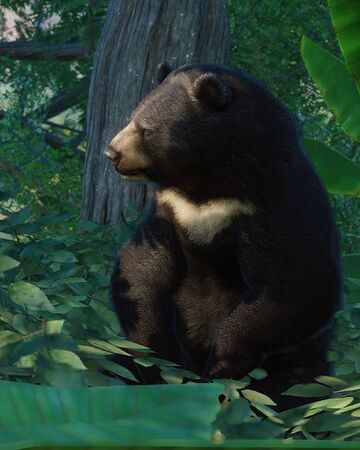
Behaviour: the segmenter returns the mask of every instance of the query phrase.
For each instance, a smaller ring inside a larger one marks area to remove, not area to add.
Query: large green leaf
[[[116,386],[85,388],[57,388],[12,382],[0,381],[0,449],[21,448],[44,445],[47,449],[52,446],[79,445],[114,445],[118,446],[131,445],[174,445],[210,444],[211,426],[219,410],[218,395],[224,390],[220,383],[189,385],[136,386]]]
[[[345,61],[357,84],[360,93],[360,4],[359,0],[328,0],[329,9],[334,27]]]
[[[307,37],[303,35],[301,46],[301,54],[307,69],[316,84],[321,91],[327,105],[334,113],[338,122],[346,134],[360,142],[360,96],[355,83],[351,75],[344,62],[323,48]]]
[[[341,153],[321,142],[308,138],[304,138],[304,146],[306,151],[321,177],[328,191],[335,194],[356,195],[360,196],[360,166]]]

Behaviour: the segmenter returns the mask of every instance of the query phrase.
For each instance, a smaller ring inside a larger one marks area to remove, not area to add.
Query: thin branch
[[[53,97],[50,101],[48,105],[45,110],[44,116],[44,120],[49,119],[59,114],[69,108],[77,104],[81,101],[87,98],[90,81],[90,76],[86,76],[72,86],[70,89],[62,91]]]
[[[45,121],[44,124],[54,127],[70,131],[76,133],[84,134],[85,133],[81,130],[76,129],[71,127],[69,127],[55,123],[54,123],[50,121]]]
[[[18,40],[20,41],[8,42],[0,42],[0,56],[3,55],[7,56],[13,59],[38,60],[74,60],[84,58],[87,56],[87,52],[84,46],[79,42],[75,42],[60,44],[51,44],[39,43],[31,41],[26,41]]]

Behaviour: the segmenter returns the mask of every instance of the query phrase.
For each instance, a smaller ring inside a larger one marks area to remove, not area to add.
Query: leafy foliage
[[[32,445],[53,439],[54,444],[95,443],[138,444],[159,443],[153,435],[174,444],[190,437],[189,445],[208,438],[212,429],[212,442],[221,443],[226,439],[291,438],[299,436],[314,440],[315,432],[325,432],[328,439],[359,439],[360,431],[360,331],[360,289],[359,254],[344,255],[344,265],[346,293],[344,311],[338,314],[338,338],[330,355],[336,366],[336,377],[321,376],[311,384],[292,386],[285,395],[319,397],[318,401],[278,414],[271,399],[249,388],[251,378],[260,379],[267,375],[262,369],[256,369],[240,381],[224,380],[225,399],[220,407],[214,400],[221,391],[218,383],[193,385],[200,378],[170,362],[151,357],[151,350],[125,340],[108,300],[108,288],[115,252],[135,229],[133,220],[116,227],[105,227],[84,221],[76,232],[77,212],[81,189],[82,152],[86,144],[84,136],[85,98],[47,124],[46,112],[58,94],[76,87],[79,80],[89,75],[92,55],[105,12],[105,2],[35,0],[28,11],[26,1],[3,0],[1,8],[12,8],[19,16],[17,31],[20,37],[40,42],[59,43],[79,40],[87,50],[85,58],[74,61],[11,61],[3,57],[0,62],[1,80],[6,87],[1,100],[0,170],[0,199],[3,203],[0,219],[0,379],[9,383],[0,382],[0,433],[7,438],[6,445],[30,439]],[[340,131],[317,89],[308,76],[301,61],[299,44],[302,33],[326,44],[334,54],[330,59],[343,68],[325,1],[286,2],[282,0],[229,0],[232,38],[231,63],[268,82],[272,90],[298,114],[308,135],[318,140],[307,140],[307,147],[329,190],[337,194],[359,194],[358,147]],[[352,22],[345,12],[357,2],[353,0],[329,0],[346,64],[357,81],[358,70],[357,49],[350,44],[348,30]],[[164,381],[173,386],[122,386],[124,378],[136,383],[133,373],[106,358],[111,355],[130,356],[137,351],[135,362],[145,366],[159,364]],[[344,248],[349,252],[360,248],[358,215],[359,203],[338,196],[332,198],[343,234]],[[341,118],[338,102],[344,105],[350,96],[334,89],[341,83],[327,76],[325,90],[333,100],[333,109]],[[63,142],[59,148],[50,147],[45,132],[52,132]],[[18,189],[16,196],[5,193],[4,189]],[[310,53],[316,45],[305,37]],[[344,5],[335,12],[335,3]],[[354,120],[350,130],[358,128]],[[325,51],[324,62],[330,58]]]
[[[348,16],[350,10],[356,18],[360,13],[360,4],[347,0],[330,0],[329,4],[333,22],[341,26],[336,30],[345,53],[345,62],[326,51],[309,39],[304,37],[302,41],[302,56],[308,70],[314,81],[323,93],[325,101],[329,108],[333,110],[340,125],[345,133],[357,140],[360,136],[360,97],[352,73],[357,74],[357,65],[353,60],[354,54],[358,54],[360,42],[358,33],[349,34],[349,26],[352,30],[353,19]],[[360,270],[358,255],[345,255],[344,262],[345,290],[345,302],[343,310],[338,312],[339,336],[336,348],[331,357],[337,364],[336,373],[340,375],[354,378],[358,377],[360,366],[360,353],[359,349],[360,333],[356,330],[360,322],[359,308],[360,304]],[[359,195],[360,166],[342,158],[340,154],[336,154],[332,149],[319,142],[307,140],[306,145],[314,158],[320,173],[325,175],[326,184],[339,193],[349,193],[355,195]]]
[[[12,11],[16,18],[13,30],[2,30],[4,36],[10,36],[10,32],[18,39],[42,45],[62,44],[80,41],[86,50],[83,58],[66,61],[53,60],[45,58],[39,61],[25,60],[14,60],[4,56],[0,57],[0,125],[1,129],[0,142],[0,188],[17,192],[15,198],[16,204],[32,204],[37,214],[49,214],[73,211],[78,208],[81,197],[81,174],[86,142],[84,133],[86,112],[87,83],[79,83],[88,77],[91,69],[92,54],[105,16],[107,2],[103,1],[89,2],[82,0],[56,2],[48,0],[24,1],[3,0],[0,9],[3,13]],[[79,97],[78,102],[60,100],[69,92],[74,94],[69,97]]]
[[[360,20],[360,10],[356,1],[357,0],[328,0],[330,12],[341,50],[346,62],[346,64],[353,76],[360,90],[360,29],[358,25]]]
[[[181,386],[185,421],[193,417],[195,409],[184,399],[192,397],[193,385],[200,377],[177,367],[175,363],[151,357],[150,349],[125,340],[108,300],[108,287],[114,256],[114,248],[120,247],[134,230],[135,222],[113,227],[100,226],[90,222],[83,222],[79,233],[59,231],[64,221],[71,219],[71,215],[35,217],[29,207],[14,213],[8,213],[0,222],[0,378],[11,381],[50,385],[59,388],[69,388],[81,386],[107,386],[123,384],[123,380],[138,381],[130,371],[106,358],[111,355],[131,355],[137,350],[136,362],[146,366],[157,364],[166,383],[179,385],[189,380],[194,381]],[[315,431],[323,430],[328,419],[332,425],[330,437],[341,439],[356,436],[360,431],[356,414],[360,404],[360,389],[348,383],[360,376],[358,333],[349,339],[348,331],[353,332],[356,321],[359,301],[360,274],[356,254],[344,258],[350,285],[349,293],[357,303],[347,302],[345,317],[340,317],[341,338],[335,345],[333,353],[338,359],[337,370],[344,378],[321,377],[314,384],[294,386],[285,394],[308,397],[330,398],[280,414],[275,412],[273,400],[249,388],[251,378],[261,379],[267,376],[263,369],[256,369],[240,381],[223,380],[227,400],[222,404],[217,416],[212,408],[213,432],[214,442],[220,442],[226,438],[278,438],[285,435],[290,439],[300,433],[308,437]],[[127,405],[134,401],[133,386],[124,386],[121,395]],[[104,415],[97,419],[104,424],[122,426],[117,417]],[[9,432],[13,438],[30,430],[23,425],[19,429],[15,423]],[[70,417],[79,413],[76,398],[71,390]],[[91,434],[104,429],[100,423],[88,418]],[[103,394],[96,403],[101,411],[109,410],[105,405],[108,394]],[[37,436],[48,424],[33,424],[33,436]],[[23,402],[24,415],[30,414],[29,410],[37,406],[32,402]],[[45,395],[40,405],[47,405],[47,394],[33,394],[30,389],[27,396]],[[71,425],[62,424],[62,429],[73,438]],[[151,388],[162,396],[164,385]],[[124,423],[138,423],[131,418],[131,410],[127,410],[129,415]],[[210,412],[204,407],[200,416],[196,413],[197,420]],[[150,414],[141,424],[150,423]],[[178,401],[174,406],[178,410],[181,406]],[[63,391],[65,396],[70,396],[70,391]],[[3,404],[0,383],[0,402]],[[23,391],[14,390],[14,396]],[[86,436],[80,433],[82,439],[86,442]],[[211,432],[209,420],[207,434]],[[167,436],[165,431],[157,436]],[[6,408],[12,408],[11,404],[6,403]]]
[[[109,309],[108,290],[111,268],[114,258],[114,245],[119,246],[131,231],[131,225],[108,229],[89,223],[82,223],[83,234],[53,232],[50,227],[71,219],[72,215],[51,216],[32,219],[30,207],[13,213],[0,221],[1,236],[0,273],[0,352],[3,365],[0,369],[0,374],[7,379],[26,380],[36,383],[44,383],[58,386],[64,383],[69,385],[110,384],[115,381],[97,372],[100,366],[100,359],[111,353],[117,352],[127,354],[121,347],[127,343],[118,339],[119,326],[115,316]],[[111,344],[109,339],[116,339]],[[88,367],[88,372],[81,372]]]
[[[0,448],[24,448],[45,445],[47,449],[51,446],[70,446],[108,445],[123,446],[176,445],[210,443],[211,423],[218,409],[217,396],[222,392],[222,386],[218,384],[184,385],[166,385],[160,389],[156,386],[114,386],[108,387],[55,389],[51,387],[27,385],[21,383],[1,382],[0,387],[0,400],[2,407],[0,411],[0,427],[1,441]]]
[[[307,68],[312,77],[321,91],[326,103],[335,114],[337,121],[345,132],[352,138],[358,141],[360,140],[360,95],[357,90],[357,86],[352,77],[344,62],[329,52],[325,50],[310,39],[304,36],[302,40],[302,55]]]

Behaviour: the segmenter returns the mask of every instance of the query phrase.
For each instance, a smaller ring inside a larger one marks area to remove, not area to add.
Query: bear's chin
[[[120,172],[121,177],[127,181],[148,181],[148,180],[147,176],[141,173],[127,174],[121,174]]]

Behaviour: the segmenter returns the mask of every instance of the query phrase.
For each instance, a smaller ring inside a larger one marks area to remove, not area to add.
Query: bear
[[[343,287],[340,260],[339,235],[325,188],[303,149],[301,131],[296,118],[264,85],[237,68],[213,64],[193,63],[174,69],[165,62],[158,67],[158,86],[140,102],[131,115],[129,122],[112,140],[104,152],[125,180],[146,180],[156,187],[153,204],[133,236],[120,251],[111,280],[111,300],[127,339],[151,348],[158,357],[170,360],[208,380],[219,379],[240,379],[255,368],[263,367],[269,375],[262,380],[253,380],[250,387],[272,397],[279,411],[298,405],[303,400],[281,395],[291,385],[311,382],[317,375],[331,375],[334,369],[326,357],[334,333],[334,316],[341,306]],[[162,382],[155,368],[143,369],[137,368],[143,383]]]

